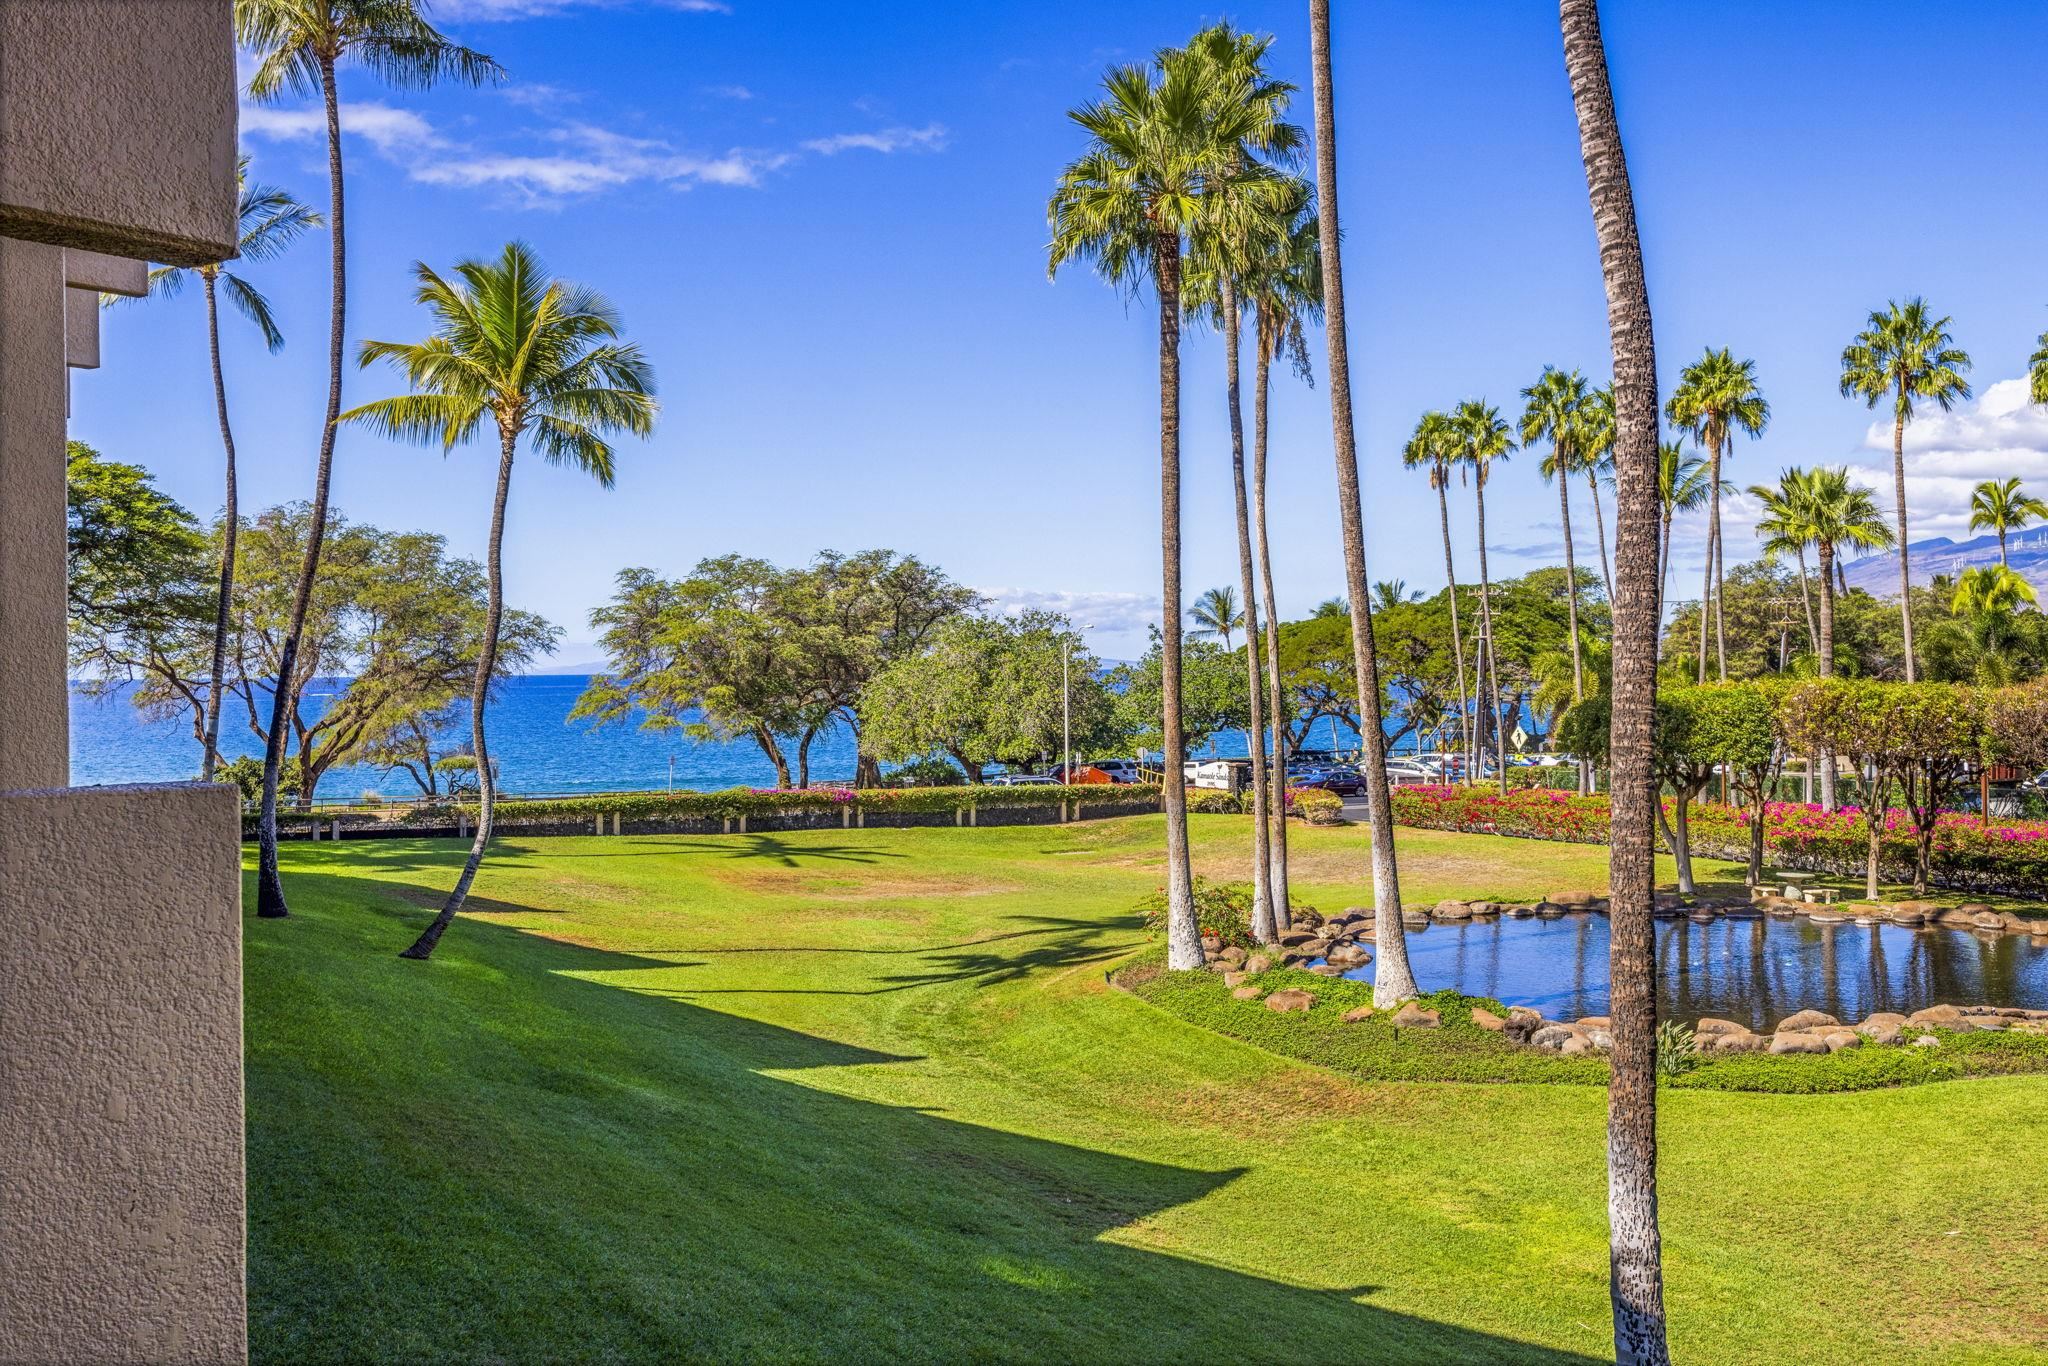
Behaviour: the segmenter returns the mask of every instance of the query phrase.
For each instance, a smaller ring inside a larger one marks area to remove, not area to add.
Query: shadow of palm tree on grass
[[[1242,1174],[1147,1161],[851,1097],[781,1075],[792,1071],[915,1065],[908,1059],[612,986],[606,976],[676,967],[668,959],[586,948],[471,919],[428,965],[401,963],[382,948],[402,910],[384,884],[354,879],[290,851],[291,920],[247,922],[251,1355],[258,1361],[900,1359],[1456,1361],[1568,1363],[1588,1359],[1357,1302],[1373,1289],[1300,1287],[1117,1242],[1105,1236],[1214,1193]],[[995,980],[1089,949],[1056,925],[1060,941],[1017,956],[958,952],[935,971]]]

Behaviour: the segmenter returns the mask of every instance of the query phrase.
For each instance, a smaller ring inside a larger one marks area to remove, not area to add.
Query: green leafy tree
[[[452,280],[417,262],[415,300],[434,318],[433,333],[422,343],[367,341],[360,347],[360,364],[389,363],[404,376],[410,392],[359,406],[342,415],[395,440],[440,447],[444,455],[474,438],[490,418],[500,453],[487,544],[488,606],[483,640],[471,691],[472,742],[480,793],[478,828],[465,865],[439,914],[402,956],[426,960],[468,895],[490,837],[496,793],[484,722],[502,619],[502,554],[505,517],[516,453],[522,442],[549,463],[573,467],[611,488],[615,454],[606,438],[616,434],[649,435],[656,412],[651,368],[636,345],[619,341],[620,316],[602,295],[548,276],[529,246],[509,242],[495,261],[469,259],[456,265]]]
[[[1895,543],[1899,562],[1900,602],[1906,682],[1913,682],[1916,676],[1912,615],[1909,534],[1903,451],[1903,432],[1916,413],[1916,402],[1931,402],[1945,412],[1970,395],[1970,387],[1964,376],[1971,364],[1969,356],[1955,345],[1949,332],[1950,318],[1933,318],[1923,299],[1916,297],[1871,314],[1866,327],[1842,352],[1840,390],[1845,397],[1862,397],[1871,409],[1890,399],[1893,413],[1894,480],[1897,518]]]
[[[1100,753],[1119,745],[1115,700],[1100,679],[1100,663],[1083,649],[1065,617],[1029,611],[1016,617],[954,616],[938,626],[921,649],[890,664],[875,677],[858,699],[864,733],[881,758],[898,763],[944,754],[958,764],[970,783],[981,783],[984,768],[991,763],[1025,764],[1059,752],[1063,738],[1063,717],[1071,717],[1076,748],[1081,754]],[[1071,650],[1071,666],[1061,673]]]
[[[1985,480],[1976,485],[1972,492],[1970,531],[1993,530],[1998,538],[2000,566],[2009,566],[2007,543],[2008,532],[2023,528],[2033,521],[2048,520],[2048,502],[2022,492],[2021,482],[2017,477],[2004,480]]]
[[[211,782],[218,757],[219,720],[233,595],[233,570],[236,554],[235,535],[239,525],[237,457],[220,350],[219,305],[222,295],[259,330],[273,354],[284,345],[267,297],[223,261],[193,267],[161,266],[148,272],[149,296],[162,299],[178,294],[190,277],[199,279],[204,296],[207,339],[217,417],[225,456],[225,495],[215,611],[214,650],[205,688],[201,780]],[[237,164],[237,260],[260,263],[278,257],[299,235],[320,225],[321,217],[280,188],[249,182],[247,156]],[[107,296],[106,303],[119,302],[119,296]]]
[[[2010,684],[2030,669],[2039,635],[2038,621],[2022,621],[2021,606],[2037,604],[2037,593],[2028,581],[2005,564],[1966,569],[1955,579],[1949,603],[1952,620],[1936,624],[1937,636],[1928,639],[1929,672],[1937,677],[1966,679],[1987,685]]]
[[[1249,722],[1249,699],[1246,675],[1235,655],[1208,641],[1185,641],[1181,668],[1183,704],[1178,714],[1179,736],[1168,734],[1164,699],[1164,641],[1155,629],[1150,647],[1140,660],[1120,667],[1111,676],[1109,687],[1118,700],[1114,732],[1131,736],[1140,747],[1171,753],[1169,740],[1184,754],[1200,747],[1218,732],[1244,728]]]
[[[71,657],[88,693],[100,693],[118,681],[155,677],[189,704],[195,738],[204,746],[205,699],[200,685],[177,670],[176,660],[191,649],[213,613],[206,566],[207,540],[190,512],[156,488],[151,475],[140,467],[106,459],[84,442],[67,442],[67,606]]]
[[[1725,560],[1720,511],[1723,467],[1736,431],[1758,438],[1769,421],[1769,407],[1757,385],[1753,360],[1736,361],[1729,349],[1707,349],[1700,359],[1685,368],[1665,410],[1671,422],[1692,435],[1698,444],[1710,451],[1708,495],[1709,533],[1706,574],[1701,601],[1711,604],[1721,681],[1728,679],[1723,614],[1720,599]],[[1697,681],[1706,682],[1706,643],[1702,634]]]
[[[267,103],[287,94],[321,96],[325,113],[330,199],[326,219],[330,229],[330,320],[327,398],[319,443],[309,536],[281,658],[286,675],[294,671],[304,622],[319,571],[329,505],[335,437],[341,408],[346,330],[346,234],[338,70],[352,62],[394,87],[418,89],[450,80],[473,86],[501,78],[503,70],[489,57],[449,40],[423,18],[423,0],[235,0],[233,19],[237,41],[256,61],[246,89],[251,99]],[[265,756],[266,776],[259,827],[258,916],[271,918],[289,914],[277,863],[276,792],[286,718],[280,709],[267,728],[273,746]]]
[[[1763,881],[1765,805],[1770,799],[1783,766],[1785,750],[1777,718],[1782,687],[1760,680],[1694,688],[1690,698],[1690,750],[1723,770],[1738,801],[1749,807],[1747,879],[1753,885]]]

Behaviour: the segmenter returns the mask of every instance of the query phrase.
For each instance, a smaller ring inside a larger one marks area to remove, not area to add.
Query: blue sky
[[[1155,338],[1149,315],[1080,272],[1046,282],[1044,199],[1082,139],[1065,118],[1113,62],[1137,59],[1220,16],[1274,35],[1277,71],[1307,86],[1306,4],[879,7],[769,0],[441,0],[437,22],[502,61],[511,79],[497,90],[394,91],[347,74],[351,339],[419,337],[407,267],[493,253],[515,235],[533,242],[555,272],[609,292],[656,366],[665,409],[655,438],[622,448],[615,491],[530,460],[514,480],[507,592],[566,628],[562,665],[593,659],[586,616],[626,564],[682,572],[701,557],[735,551],[798,563],[822,547],[914,551],[1005,602],[1069,607],[1107,657],[1134,655],[1158,606]],[[1959,534],[1971,481],[2013,473],[2048,480],[2048,418],[2012,386],[2048,317],[2048,188],[2037,169],[2048,126],[2037,55],[2048,48],[2048,7],[1987,3],[1947,8],[1933,25],[1917,4],[1610,5],[1606,33],[1642,222],[1664,382],[1709,343],[1755,359],[1775,416],[1763,440],[1740,445],[1729,474],[1745,485],[1795,463],[1849,460],[1888,480],[1889,436],[1835,389],[1840,348],[1886,298],[1925,293],[1975,358],[1980,402],[1911,436],[1915,535]],[[1434,499],[1397,452],[1420,411],[1480,395],[1510,411],[1546,362],[1606,372],[1604,308],[1553,8],[1539,3],[1338,7],[1335,53],[1346,252],[1371,575],[1435,589],[1443,573]],[[157,472],[164,487],[203,515],[219,507],[219,461],[196,292],[122,307],[107,323],[102,370],[75,376],[73,434]],[[324,387],[325,237],[247,272],[275,301],[289,344],[274,358],[230,315],[225,348],[249,509],[308,495]],[[1275,374],[1272,516],[1282,612],[1296,616],[1341,586],[1326,394]],[[336,504],[355,520],[441,531],[461,553],[482,551],[493,462],[482,447],[449,458],[345,432],[337,454]],[[1236,579],[1219,342],[1197,336],[1185,353],[1186,580],[1190,592]],[[1488,509],[1496,574],[1558,559],[1557,497],[1537,481],[1532,454],[1500,473]],[[243,114],[254,173],[325,209],[324,154],[312,108],[290,101]],[[1452,508],[1462,578],[1474,574],[1469,494]],[[395,392],[387,374],[349,372],[347,402]],[[1681,529],[1677,586],[1697,574],[1697,527]]]

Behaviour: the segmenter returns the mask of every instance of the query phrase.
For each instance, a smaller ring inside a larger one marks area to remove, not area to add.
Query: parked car
[[[1355,769],[1342,765],[1326,765],[1307,770],[1290,771],[1289,782],[1292,787],[1318,789],[1331,792],[1341,796],[1357,796],[1366,793],[1366,781]]]
[[[985,785],[996,786],[1055,785],[1055,780],[1052,776],[1045,774],[1014,773],[1002,773],[985,777]]]
[[[1083,763],[1078,761],[1075,766],[1077,770],[1085,767],[1096,769],[1107,775],[1116,784],[1134,784],[1140,781],[1140,767],[1136,759],[1099,759]],[[1061,774],[1063,770],[1056,768],[1054,774]]]

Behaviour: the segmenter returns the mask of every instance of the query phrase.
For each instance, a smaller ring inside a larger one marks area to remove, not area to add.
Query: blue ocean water
[[[504,792],[534,794],[665,789],[672,782],[676,789],[714,790],[735,786],[771,786],[775,778],[773,766],[752,741],[696,742],[674,731],[647,731],[629,723],[599,727],[567,718],[589,678],[582,675],[527,675],[507,679],[486,715],[490,745]],[[97,698],[73,689],[71,708],[72,783],[81,785],[188,780],[197,774],[201,751],[186,719],[150,721],[132,705],[132,687],[124,684]],[[316,797],[329,801],[349,801],[371,793],[393,800],[420,794],[407,773],[357,766],[332,769],[323,775]],[[813,740],[810,771],[814,782],[851,781],[855,765],[853,736],[844,725]],[[229,698],[222,720],[222,750],[225,757],[260,756],[262,749],[238,699]],[[1353,729],[1322,717],[1310,728],[1305,747],[1350,750],[1358,743]],[[1247,751],[1245,734],[1228,730],[1197,749],[1191,758],[1243,756]],[[316,688],[307,712],[316,718],[327,695]],[[784,747],[794,769],[794,741]]]

